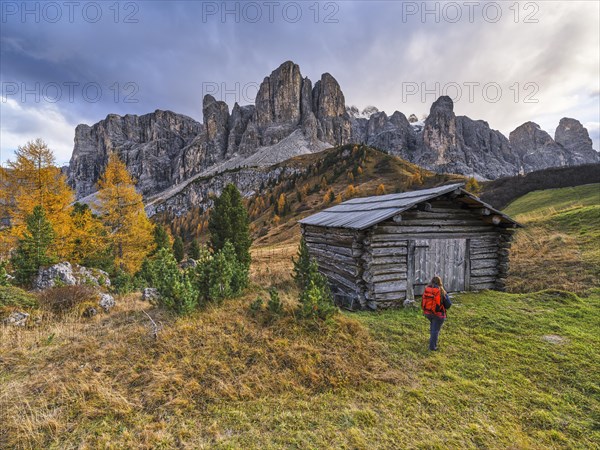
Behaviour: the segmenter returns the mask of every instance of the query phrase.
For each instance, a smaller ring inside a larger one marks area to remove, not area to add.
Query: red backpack
[[[435,315],[441,317],[445,317],[445,310],[443,305],[441,302],[441,293],[439,287],[427,286],[423,294],[421,306],[424,314],[428,314]]]

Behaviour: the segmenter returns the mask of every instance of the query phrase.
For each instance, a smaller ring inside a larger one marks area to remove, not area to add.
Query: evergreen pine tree
[[[182,238],[179,236],[177,236],[174,241],[173,246],[173,254],[177,262],[181,262],[184,258],[184,244]]]
[[[50,250],[54,240],[55,234],[51,224],[48,220],[44,209],[40,205],[33,207],[33,212],[26,217],[26,230],[23,235],[19,240],[18,246],[12,262],[15,272],[15,276],[17,283],[24,286],[29,285],[33,276],[35,275],[40,267],[54,263],[55,259]]]
[[[170,238],[168,233],[165,227],[157,223],[153,231],[154,240],[156,247],[155,253],[156,251],[157,253],[160,249],[165,248],[170,249],[171,247]]]
[[[305,238],[301,238],[297,254],[297,259],[293,259],[293,273],[292,275],[295,282],[299,289],[304,289],[307,284],[308,275],[310,264],[310,257],[307,245],[304,239]]]
[[[214,206],[211,211],[208,225],[210,234],[210,244],[212,249],[215,253],[224,248],[226,241],[230,241],[234,248],[238,259],[241,262],[248,268],[250,264],[250,253],[251,239],[249,229],[249,219],[247,211],[243,203],[242,197],[235,185],[230,184],[225,187],[220,197],[215,200]]]
[[[201,248],[198,240],[194,239],[191,244],[190,249],[190,257],[195,260],[199,260],[201,252]]]

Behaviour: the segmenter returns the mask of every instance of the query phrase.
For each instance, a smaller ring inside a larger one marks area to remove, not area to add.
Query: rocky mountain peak
[[[510,145],[520,161],[521,171],[526,172],[553,167],[568,165],[569,158],[567,153],[563,147],[555,142],[549,134],[545,131],[536,123],[529,121],[518,127],[509,134]]]
[[[555,133],[555,141],[562,146],[569,152],[572,165],[576,165],[591,162],[600,161],[600,154],[594,150],[592,141],[589,136],[588,131],[578,120],[566,117],[561,119]]]

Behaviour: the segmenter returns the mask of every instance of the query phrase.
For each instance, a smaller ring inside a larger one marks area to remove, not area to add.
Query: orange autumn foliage
[[[44,141],[40,139],[28,142],[25,146],[20,146],[16,152],[16,162],[8,162],[8,170],[0,168],[1,173],[2,187],[0,191],[0,204],[2,208],[2,217],[10,218],[10,227],[1,231],[2,250],[4,251],[15,246],[18,239],[22,237],[26,227],[25,218],[32,213],[35,206],[39,205],[43,207],[55,234],[53,245],[53,251],[60,259],[69,259],[74,247],[74,242],[72,234],[73,226],[71,214],[71,204],[74,200],[74,193],[66,182],[66,178],[55,164],[55,157]]]

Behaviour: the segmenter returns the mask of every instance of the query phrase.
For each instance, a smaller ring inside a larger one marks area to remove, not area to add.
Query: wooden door
[[[422,295],[425,287],[431,280],[436,275],[441,277],[445,288],[448,292],[466,291],[465,276],[467,272],[467,239],[428,239],[426,240],[414,240],[409,247],[409,260],[412,256],[413,267],[409,267],[409,279],[413,284],[413,292],[414,296]]]

